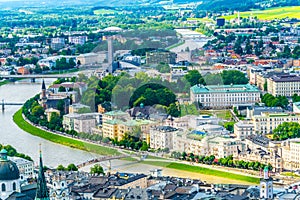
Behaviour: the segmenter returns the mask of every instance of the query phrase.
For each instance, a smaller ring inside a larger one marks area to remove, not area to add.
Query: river
[[[13,114],[22,106],[6,106],[4,112],[0,111],[0,143],[5,145],[9,144],[16,148],[18,152],[23,153],[30,156],[34,161],[38,161],[39,153],[39,144],[41,144],[42,148],[44,165],[51,167],[55,167],[62,163],[65,166],[71,163],[79,164],[80,163],[95,157],[95,155],[91,153],[67,147],[62,145],[56,144],[35,136],[30,135],[22,130],[13,122],[12,118]],[[25,79],[17,82],[4,85],[0,87],[0,100],[4,99],[6,102],[10,102],[15,103],[23,102],[39,93],[41,89],[41,79],[37,79],[35,83],[31,83],[29,79]],[[46,86],[49,86],[55,79],[45,79]]]

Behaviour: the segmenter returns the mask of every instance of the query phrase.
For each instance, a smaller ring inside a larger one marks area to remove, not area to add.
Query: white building
[[[173,149],[173,144],[175,136],[178,131],[179,130],[170,126],[159,126],[150,129],[150,147],[156,149],[163,149],[167,148],[169,149]]]
[[[299,122],[299,116],[294,114],[284,113],[269,113],[265,112],[267,113],[262,113],[261,115],[253,116],[252,119],[254,126],[255,133],[266,134],[272,133],[274,129],[284,122]]]
[[[246,104],[260,102],[260,91],[256,87],[249,84],[241,85],[215,85],[205,86],[200,84],[190,87],[190,98],[192,102],[197,102],[201,103],[204,108],[226,108],[236,104]]]
[[[93,53],[80,54],[76,59],[76,63],[80,62],[81,65],[90,65],[102,63],[107,59],[107,53],[105,52],[99,52],[95,53],[91,52]]]
[[[268,93],[272,94],[274,96],[280,96],[278,95],[290,97],[294,95],[295,94],[300,94],[300,76],[298,75],[275,75],[267,79]]]
[[[68,40],[69,42],[69,43],[77,45],[79,44],[80,45],[86,44],[85,43],[88,39],[88,37],[86,36],[69,36]]]
[[[254,132],[255,134],[254,125],[252,121],[240,121],[234,124],[234,133],[237,137],[237,138],[242,140],[247,138],[247,136],[252,135]]]
[[[13,161],[17,166],[19,170],[21,176],[23,176],[25,178],[33,177],[34,171],[34,162],[32,161],[27,160],[23,158],[17,157],[10,157],[9,160]]]

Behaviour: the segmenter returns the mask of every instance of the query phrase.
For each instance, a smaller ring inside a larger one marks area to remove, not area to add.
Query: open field
[[[205,115],[215,116],[222,119],[227,120],[231,120],[232,118],[232,114],[231,116],[230,110],[200,110],[200,114]]]
[[[263,20],[282,19],[287,17],[292,18],[296,18],[300,19],[300,6],[292,6],[288,7],[284,7],[272,8],[264,10],[255,10],[251,11],[243,12],[240,13],[240,17],[247,18],[251,16],[252,14],[252,17],[256,17],[259,19]],[[236,18],[237,18],[237,14],[233,14],[235,15],[223,16],[223,18],[225,18],[226,20],[230,20]]]
[[[117,150],[110,148],[97,145],[89,143],[66,137],[51,133],[40,129],[30,124],[26,121],[24,119],[22,115],[22,110],[20,109],[14,114],[13,119],[16,124],[23,130],[33,135],[43,138],[52,142],[75,148],[86,151],[96,153],[102,155],[120,155],[120,154]]]
[[[97,15],[109,15],[114,14],[118,11],[106,9],[100,9],[98,10],[94,10],[94,14]]]
[[[145,164],[153,165],[166,168],[169,169],[174,169],[182,171],[186,171],[192,173],[200,174],[204,176],[208,176],[210,178],[215,177],[215,179],[221,178],[225,178],[229,180],[242,181],[240,182],[249,183],[247,184],[252,183],[258,184],[259,182],[259,178],[251,177],[243,175],[226,172],[214,169],[212,169],[196,166],[192,166],[185,164],[170,162],[149,161],[147,161],[147,160],[140,163]]]

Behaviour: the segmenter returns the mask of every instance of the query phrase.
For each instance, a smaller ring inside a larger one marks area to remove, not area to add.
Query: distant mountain
[[[63,7],[84,5],[86,6],[88,5],[96,7],[101,6],[119,7],[126,6],[134,6],[134,7],[147,5],[150,6],[160,6],[160,2],[166,0],[112,0],[108,1],[106,0],[25,0],[0,0],[0,8],[5,8],[28,7]],[[254,8],[270,7],[279,6],[291,6],[300,5],[300,0],[173,0],[173,2],[179,4],[195,2],[203,2],[196,8],[199,10],[210,10],[214,11],[227,10],[241,10],[239,11],[248,10]]]

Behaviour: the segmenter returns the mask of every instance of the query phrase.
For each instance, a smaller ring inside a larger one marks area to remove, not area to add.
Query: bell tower
[[[269,176],[269,171],[267,166],[266,166],[263,171],[263,176],[260,181],[260,199],[273,199],[273,181],[272,177]]]

